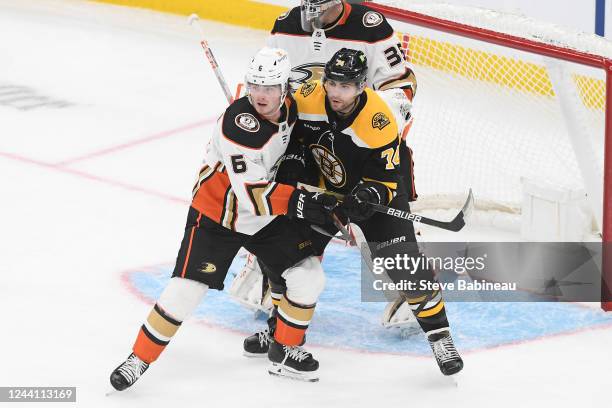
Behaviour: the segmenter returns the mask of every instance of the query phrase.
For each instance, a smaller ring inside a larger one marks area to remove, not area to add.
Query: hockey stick
[[[422,215],[401,210],[378,204],[369,203],[376,212],[382,213],[413,222],[416,222],[455,232],[459,231],[466,225],[466,221],[472,213],[474,205],[474,200],[471,187],[469,190],[468,196],[460,212],[450,221],[441,221],[429,218]]]
[[[191,14],[188,18],[188,23],[193,27],[199,31],[200,37],[200,43],[208,60],[223,91],[227,99],[228,103],[232,103],[234,99],[220,69],[215,57],[210,48],[203,32],[202,27],[198,24],[199,20],[199,16],[196,14]]]
[[[457,232],[461,230],[466,225],[466,221],[472,213],[474,205],[474,200],[471,187],[467,198],[460,212],[450,221],[439,221],[422,215],[401,210],[379,204],[370,203],[374,211],[406,220],[411,222],[415,222],[436,227],[442,229]],[[339,201],[343,201],[344,196],[340,194],[300,183],[297,186],[302,187],[308,191],[325,193],[335,196]]]
[[[367,243],[363,245],[359,245],[350,233],[335,214],[332,214],[332,218],[335,226],[338,228],[342,235],[343,239],[347,240],[353,245],[358,247],[362,256],[364,262],[371,272],[373,269],[373,263],[372,254],[369,247]]]

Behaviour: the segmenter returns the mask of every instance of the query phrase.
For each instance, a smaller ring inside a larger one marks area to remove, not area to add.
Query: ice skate
[[[112,372],[110,379],[111,384],[116,390],[121,391],[126,389],[133,385],[148,368],[149,364],[144,362],[132,353],[129,357]]]
[[[268,357],[270,361],[270,365],[268,372],[272,375],[291,378],[303,381],[314,382],[319,381],[318,372],[319,365],[318,361],[313,358],[312,354],[308,352],[299,346],[287,346],[273,341],[269,346]]]

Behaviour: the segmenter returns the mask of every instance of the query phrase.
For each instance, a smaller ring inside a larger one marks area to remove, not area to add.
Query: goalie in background
[[[361,50],[369,62],[366,84],[377,92],[392,110],[402,140],[398,155],[401,178],[398,189],[405,192],[410,201],[416,200],[417,195],[414,183],[412,152],[406,143],[406,137],[412,122],[410,111],[417,84],[415,75],[408,65],[394,30],[383,15],[364,5],[348,3],[342,0],[302,0],[301,4],[278,17],[267,41],[268,46],[281,48],[287,51],[292,63],[290,83],[293,90],[307,82],[321,79],[325,64],[338,51],[349,44],[351,48]],[[248,255],[246,264],[233,281],[229,291],[230,295],[249,308],[269,313],[272,306],[268,282],[262,278],[262,267],[252,255]],[[387,305],[382,317],[382,324],[386,327],[401,327],[405,336],[421,331],[407,303],[399,299]],[[251,341],[262,341],[262,350],[267,346],[266,333],[262,332]],[[251,355],[248,349],[246,355]]]
[[[172,277],[139,330],[130,356],[111,373],[110,380],[113,387],[120,391],[132,386],[164,350],[181,325],[197,306],[209,289],[221,290],[229,267],[241,246],[262,258],[271,273],[281,275],[287,286],[280,303],[274,347],[270,347],[269,355],[275,374],[311,380],[317,380],[318,361],[300,346],[326,278],[308,236],[307,224],[299,219],[323,225],[329,218],[331,209],[336,206],[336,199],[331,195],[309,193],[272,180],[277,164],[285,152],[291,131],[296,121],[296,104],[288,92],[289,58],[282,49],[263,48],[251,60],[246,76],[248,95],[233,102],[221,117],[206,148],[205,160],[194,189],[183,238]]]

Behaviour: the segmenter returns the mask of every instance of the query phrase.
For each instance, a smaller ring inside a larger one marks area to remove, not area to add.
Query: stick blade
[[[471,216],[473,212],[474,206],[474,198],[472,189],[470,187],[467,199],[462,209],[463,216],[464,220],[468,220]]]
[[[468,196],[461,211],[457,215],[449,224],[447,229],[454,232],[458,232],[465,226],[467,221],[471,215],[473,211],[474,205],[474,199],[472,190],[470,187],[469,191]]]

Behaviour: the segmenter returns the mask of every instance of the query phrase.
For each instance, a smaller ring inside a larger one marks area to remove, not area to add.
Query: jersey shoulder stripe
[[[386,104],[378,94],[369,88],[366,88],[367,101],[366,104],[354,120],[350,127],[350,132],[370,148],[379,148],[388,145],[398,139],[398,128],[394,116]]]

